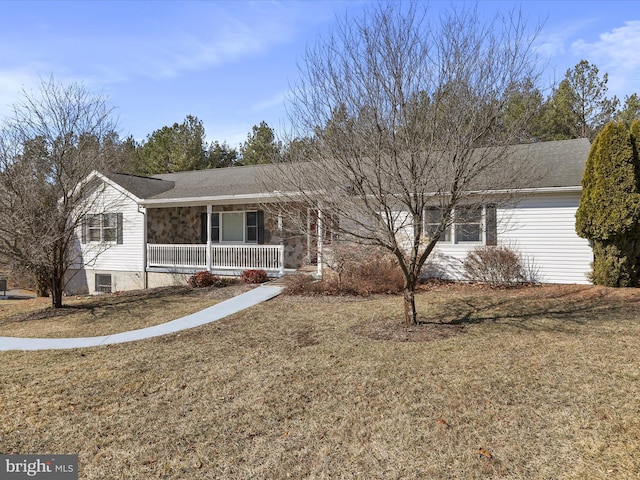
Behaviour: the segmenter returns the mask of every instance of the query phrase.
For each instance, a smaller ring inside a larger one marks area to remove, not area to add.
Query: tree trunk
[[[50,288],[53,308],[62,308],[63,306],[62,300],[64,287],[63,276],[59,274],[56,268],[53,275],[52,275]]]
[[[54,308],[63,308],[62,298],[63,294],[62,282],[56,281],[54,285],[53,284],[51,289],[52,307]]]
[[[36,293],[37,297],[49,297],[49,290],[48,283],[45,277],[39,274],[34,274],[34,278]]]
[[[414,296],[415,285],[408,285],[410,286],[405,286],[403,294],[404,298],[405,322],[405,326],[413,325],[417,325],[417,315],[415,303],[415,294]]]

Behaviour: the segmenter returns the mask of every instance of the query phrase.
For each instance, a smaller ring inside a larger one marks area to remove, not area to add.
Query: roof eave
[[[141,206],[148,207],[171,207],[198,206],[210,204],[213,205],[227,205],[251,203],[269,203],[277,201],[278,195],[275,191],[274,193],[241,194],[231,195],[206,196],[198,197],[169,198],[155,199],[143,199],[138,202]]]
[[[583,190],[581,185],[577,185],[575,186],[569,186],[535,187],[511,189],[486,190],[469,192],[470,195],[485,195],[489,194],[496,195],[502,195],[506,194],[510,195],[519,194],[536,194],[559,193],[579,193]]]

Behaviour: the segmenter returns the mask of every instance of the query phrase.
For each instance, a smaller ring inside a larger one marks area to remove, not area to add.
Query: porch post
[[[212,247],[211,231],[212,215],[212,205],[207,205],[207,238],[206,253],[206,257],[207,271],[210,272],[212,271],[212,251],[211,253]]]
[[[281,243],[279,246],[279,274],[280,276],[284,276],[284,269],[285,257],[284,259],[285,251],[284,244]]]
[[[318,204],[317,223],[317,273],[319,277],[322,277],[322,253],[323,245],[324,227],[323,220],[322,205]]]
[[[306,234],[307,240],[306,244],[307,246],[307,260],[310,264],[311,262],[311,244],[312,240],[311,225],[311,209],[307,207],[307,215],[306,230],[307,236]]]
[[[277,226],[279,233],[280,240],[279,249],[279,256],[280,260],[279,267],[279,275],[284,276],[285,253],[285,249],[283,239],[283,221],[282,214],[279,212],[277,216]]]

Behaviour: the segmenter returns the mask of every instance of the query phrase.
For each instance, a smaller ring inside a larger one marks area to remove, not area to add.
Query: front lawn
[[[384,479],[625,479],[640,478],[640,291],[581,286],[539,287],[511,290],[445,286],[417,294],[418,311],[425,324],[411,329],[402,328],[402,297],[339,298],[282,296],[215,323],[160,338],[85,350],[0,353],[0,451],[4,453],[79,453],[80,479],[191,479],[377,478]],[[133,304],[127,303],[124,311],[115,306],[109,314],[116,323]],[[176,299],[146,311],[150,316],[181,301]]]
[[[54,338],[100,336],[143,328],[167,322],[201,310],[240,293],[251,287],[238,284],[222,288],[192,289],[188,287],[171,287],[92,296],[66,297],[64,303],[64,308],[58,309],[50,308],[51,300],[46,298],[0,301],[0,336]]]

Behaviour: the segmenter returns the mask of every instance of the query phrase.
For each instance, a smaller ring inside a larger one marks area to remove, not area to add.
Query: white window
[[[95,274],[95,291],[101,293],[112,293],[112,278],[110,274]]]
[[[483,207],[471,207],[459,206],[452,212],[453,220],[452,226],[447,227],[440,236],[439,242],[452,243],[485,243],[488,245],[497,245],[497,228],[496,209],[495,205],[487,205]],[[435,207],[427,207],[425,211],[425,234],[429,236],[433,236],[439,227],[442,220],[442,209]]]
[[[83,226],[83,242],[92,242],[121,243],[121,214],[113,213],[105,213],[101,214],[86,214]]]
[[[454,215],[455,229],[455,239],[457,243],[482,242],[483,220],[482,207],[457,207]]]
[[[443,214],[442,209],[435,207],[428,207],[425,212],[425,234],[430,238],[434,236],[442,221]],[[451,226],[448,226],[440,235],[439,242],[451,242]]]
[[[211,215],[211,241],[214,243],[258,243],[259,239],[259,212],[255,211],[248,211],[244,212],[238,211],[232,211],[228,212],[213,212]],[[203,242],[207,241],[203,233]],[[203,218],[204,223],[206,220],[206,214]]]
[[[244,243],[244,214],[241,212],[226,212],[221,215],[221,227],[222,233],[221,238],[223,243]]]

